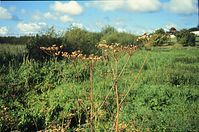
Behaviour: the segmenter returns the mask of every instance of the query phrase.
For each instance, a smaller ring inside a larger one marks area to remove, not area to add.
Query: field
[[[116,115],[118,114],[119,131],[199,131],[199,75],[199,49],[194,47],[178,48],[163,48],[155,47],[150,51],[140,49],[135,52],[128,61],[128,54],[124,53],[117,54],[117,59],[111,58],[105,60],[94,62],[92,66],[92,96],[93,100],[92,105],[92,125],[95,131],[112,131],[115,129]],[[89,62],[80,60],[59,60],[55,58],[48,61],[36,61],[27,59],[26,54],[25,47],[21,48],[0,45],[2,50],[0,50],[0,108],[0,131],[12,131],[16,130],[23,131],[54,130],[64,130],[89,131],[90,127],[90,112],[91,108],[90,99],[90,80],[91,74]]]
[[[21,62],[23,58],[27,52],[26,47],[25,45],[21,45],[7,44],[0,44],[0,65],[7,64],[5,65],[10,64],[8,63],[14,61],[18,63],[20,60]]]

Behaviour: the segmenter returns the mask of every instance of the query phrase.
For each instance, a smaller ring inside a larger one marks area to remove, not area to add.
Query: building
[[[177,32],[176,28],[172,27],[171,29],[170,27],[169,33],[171,34],[175,34]]]
[[[196,34],[194,35],[199,36],[199,31],[192,31],[191,33]]]

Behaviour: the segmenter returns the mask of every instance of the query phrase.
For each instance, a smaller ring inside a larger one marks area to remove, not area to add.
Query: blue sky
[[[172,27],[175,27],[179,30],[183,28],[189,28],[198,26],[197,0],[111,0],[101,1],[96,1],[25,1],[0,1],[0,35],[17,35],[32,34],[44,31],[49,27],[54,26],[58,32],[59,31],[67,30],[71,25],[86,29],[90,31],[100,31],[103,26],[109,25],[113,26],[119,31],[125,31],[136,34],[141,34],[145,32],[151,32],[159,28],[167,30]]]

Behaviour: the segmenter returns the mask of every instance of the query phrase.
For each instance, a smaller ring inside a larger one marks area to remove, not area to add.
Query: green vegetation
[[[74,27],[70,29],[64,34],[63,40],[63,44],[66,48],[66,51],[71,52],[76,50],[80,50],[85,54],[93,54],[97,52],[97,49],[95,45],[100,41],[101,35],[100,33],[89,32],[83,29],[78,28]]]
[[[147,51],[141,50],[136,52],[129,61],[128,65],[118,82],[119,96],[120,101],[130,86],[130,91],[127,97],[122,104],[119,116],[119,128],[127,130],[155,130],[160,131],[164,130],[171,131],[189,131],[193,130],[198,131],[199,111],[199,93],[198,88],[199,64],[198,49],[160,49],[156,48],[152,51]],[[89,129],[89,66],[86,62],[78,61],[71,62],[64,60],[58,61],[55,59],[43,62],[38,62],[31,60],[24,59],[18,68],[11,64],[7,67],[2,67],[0,77],[0,90],[1,116],[0,125],[1,131],[19,130],[24,131],[59,128],[74,129],[80,129],[85,130]],[[113,63],[110,59],[108,64],[101,62],[94,63],[93,76],[93,95],[94,115],[94,128],[97,130],[105,130],[109,131],[114,125],[114,119],[116,110],[114,93],[111,89],[113,81],[111,65]],[[147,61],[142,70],[139,78],[134,84],[133,82],[139,71],[147,54],[148,54]],[[120,54],[118,69],[120,71],[127,57]],[[105,98],[108,93],[110,93],[104,104],[100,107]]]
[[[114,27],[106,26],[108,27],[104,27],[101,32],[102,37],[101,38],[100,42],[103,43],[111,44],[115,43],[119,43],[123,45],[128,45],[135,44],[136,42],[136,38],[138,37],[129,33],[123,32],[117,32],[116,29],[112,28]]]
[[[22,62],[24,56],[27,54],[26,45],[21,45],[17,44],[19,45],[7,44],[0,44],[0,66],[4,65],[8,65],[11,62],[15,62],[17,63]]]
[[[178,42],[184,46],[195,46],[195,40],[196,36],[194,34],[190,33],[190,31],[186,29],[182,29],[182,30],[176,33],[177,39]]]
[[[156,30],[154,35],[152,36],[151,43],[153,43],[153,45],[158,46],[159,46],[167,44],[170,38],[169,37],[163,29],[162,28],[157,30]]]
[[[198,45],[199,47],[199,36],[196,37],[196,43],[195,41],[197,47]]]
[[[157,45],[150,50],[145,50],[141,47],[134,52],[119,52],[113,48],[121,45],[132,44],[131,41],[136,41],[136,36],[126,33],[119,33],[109,26],[100,33],[89,32],[83,29],[76,28],[72,28],[65,32],[63,36],[55,33],[53,28],[45,34],[29,38],[27,47],[24,45],[0,44],[0,131],[36,131],[38,130],[89,131],[92,124],[94,131],[109,131],[116,130],[117,120],[119,131],[199,131],[198,121],[199,122],[199,56],[199,51],[197,47],[190,47],[160,46]],[[103,60],[92,62],[92,69],[90,61],[81,59],[67,59],[60,57],[50,57],[38,47],[44,46],[46,47],[54,44],[64,45],[63,51],[73,52],[75,50],[80,50],[86,55],[94,53],[103,56]],[[110,53],[108,49],[100,50],[96,46],[99,42],[105,39],[110,40]],[[91,105],[90,100],[91,93],[90,88],[91,87],[90,80],[92,80],[92,105]],[[111,45],[112,43],[116,42],[114,37],[118,37],[119,45]],[[91,107],[92,106],[92,123],[90,123],[90,115]],[[156,39],[148,40],[147,42],[154,44]],[[162,34],[161,30],[155,34]],[[125,48],[121,49],[125,51],[129,50]],[[91,68],[92,70],[92,79],[91,78]]]

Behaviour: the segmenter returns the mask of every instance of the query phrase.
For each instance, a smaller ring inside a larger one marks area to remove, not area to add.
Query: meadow
[[[23,57],[27,54],[26,45],[22,45],[21,43],[21,45],[9,44],[0,44],[0,63],[1,67],[3,65],[7,65],[11,62],[15,62],[17,63],[22,61]]]
[[[92,69],[92,125],[90,122],[90,113],[91,109],[90,98],[91,74],[89,62],[78,59],[74,60],[51,58],[50,60],[42,61],[35,61],[25,56],[27,52],[24,47],[19,49],[13,45],[0,45],[0,67],[0,131],[15,131],[13,130],[26,131],[55,130],[61,131],[90,131],[90,124],[95,131],[114,131],[117,118],[119,131],[199,131],[199,86],[199,49],[195,47],[177,48],[171,47],[165,48],[154,47],[149,51],[142,49],[138,49],[131,55],[124,53],[120,53],[116,54],[116,59],[110,55],[109,59],[93,62]],[[117,92],[115,92],[115,85],[117,85]]]

